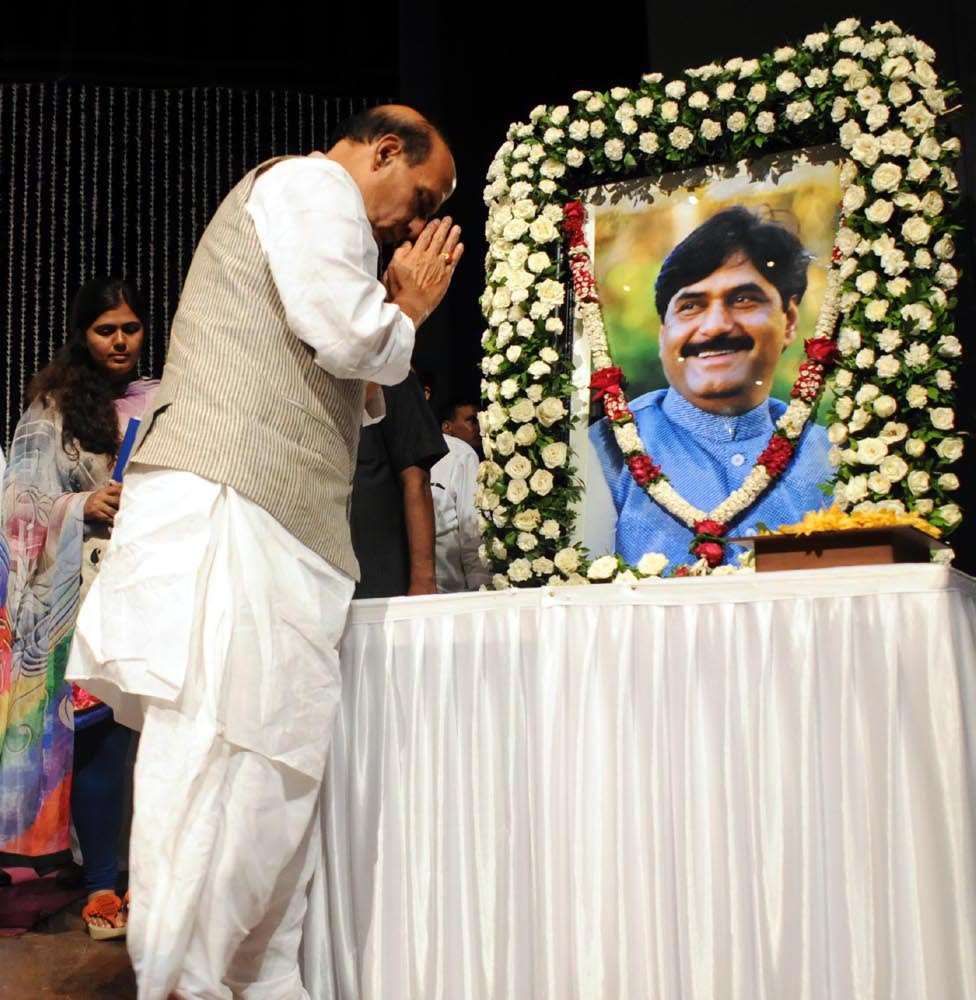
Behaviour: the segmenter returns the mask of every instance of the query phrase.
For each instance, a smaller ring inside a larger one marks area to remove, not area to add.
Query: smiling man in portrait
[[[708,512],[741,487],[787,406],[770,395],[774,373],[782,353],[797,337],[798,308],[807,288],[807,271],[812,258],[792,232],[737,205],[714,214],[677,245],[665,260],[655,285],[655,305],[661,319],[660,358],[669,386],[640,396],[629,404],[646,449],[684,499]],[[673,566],[693,560],[688,551],[693,532],[655,503],[632,478],[605,417],[590,428],[589,434],[616,512],[615,551],[634,564],[649,550],[666,554]],[[823,506],[822,484],[831,478],[826,431],[811,422],[803,433],[789,468],[732,527],[735,534],[751,534],[761,522],[773,527],[799,520],[806,511]]]

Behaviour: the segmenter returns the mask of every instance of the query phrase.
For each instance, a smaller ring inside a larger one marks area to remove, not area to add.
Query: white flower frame
[[[631,568],[615,556],[590,561],[572,540],[579,489],[567,444],[574,366],[562,350],[565,306],[571,281],[561,233],[564,207],[580,188],[640,174],[651,175],[835,141],[850,154],[842,170],[843,214],[834,254],[839,282],[837,346],[841,355],[831,380],[836,399],[827,419],[836,471],[833,496],[841,508],[915,511],[948,534],[962,518],[952,496],[959,484],[951,467],[962,455],[963,441],[954,431],[954,376],[962,346],[952,332],[958,271],[954,269],[953,225],[945,214],[959,187],[951,165],[959,153],[958,139],[944,139],[941,119],[955,90],[939,85],[932,48],[888,21],[868,28],[853,18],[755,59],[739,58],[686,71],[673,81],[648,73],[638,87],[574,93],[572,105],[537,106],[526,123],[514,123],[488,171],[487,282],[481,306],[489,325],[484,334],[482,431],[485,449],[476,501],[482,516],[483,550],[497,588],[637,578],[661,573],[660,559],[648,558]]]

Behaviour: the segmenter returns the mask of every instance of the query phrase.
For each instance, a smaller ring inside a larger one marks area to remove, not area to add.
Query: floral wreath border
[[[953,385],[962,345],[952,332],[958,271],[952,264],[954,227],[944,214],[959,185],[950,164],[959,153],[958,139],[943,140],[943,122],[954,87],[939,88],[932,48],[888,21],[866,28],[851,18],[756,59],[739,58],[686,71],[666,84],[660,74],[646,74],[638,88],[615,87],[607,92],[578,91],[570,105],[536,106],[528,123],[513,123],[488,172],[487,283],[481,306],[489,325],[484,334],[482,431],[485,449],[476,499],[484,537],[481,557],[493,568],[495,588],[641,578],[661,573],[663,556],[651,553],[631,568],[617,555],[590,560],[571,541],[580,489],[566,441],[571,420],[565,400],[575,391],[572,367],[559,351],[570,254],[559,253],[564,212],[578,188],[636,174],[651,175],[822,143],[832,128],[849,157],[841,168],[842,218],[834,252],[839,320],[836,367],[830,381],[837,397],[828,415],[835,500],[842,509],[915,511],[947,533],[961,521],[960,508],[946,496],[960,485],[948,467],[961,457],[964,442],[954,432]],[[702,530],[693,546],[720,541],[711,530]],[[708,572],[711,558],[677,572]]]

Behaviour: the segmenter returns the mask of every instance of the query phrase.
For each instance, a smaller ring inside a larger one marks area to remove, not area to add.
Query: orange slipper
[[[115,893],[110,891],[103,891],[94,895],[83,909],[81,914],[90,935],[94,940],[104,940],[124,937],[126,933],[126,924],[119,921],[123,903]],[[112,925],[108,927],[94,924],[91,919],[95,917],[102,918],[108,921]]]

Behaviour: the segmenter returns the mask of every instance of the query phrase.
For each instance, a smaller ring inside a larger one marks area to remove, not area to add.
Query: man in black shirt
[[[350,520],[353,544],[362,575],[354,596],[358,598],[427,594],[437,593],[434,565],[434,518],[429,475],[430,467],[447,452],[442,434],[426,400],[417,376],[412,371],[405,381],[394,387],[383,387],[387,415],[378,423],[362,429],[352,496]]]

